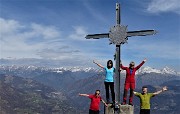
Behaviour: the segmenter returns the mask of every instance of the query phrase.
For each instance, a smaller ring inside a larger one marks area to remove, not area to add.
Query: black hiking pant
[[[109,102],[109,87],[111,91],[111,95],[113,103],[115,103],[115,97],[114,86],[114,82],[104,82],[105,86],[106,94],[106,100],[109,104],[110,100]]]
[[[150,109],[140,109],[140,114],[150,114]]]

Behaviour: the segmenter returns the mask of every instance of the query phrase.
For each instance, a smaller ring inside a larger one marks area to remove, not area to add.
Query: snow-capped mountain
[[[161,73],[161,70],[160,70],[153,68],[152,68],[148,66],[144,67],[141,67],[137,72],[137,74],[144,73],[153,73],[151,72],[156,73]]]
[[[180,73],[179,73],[172,69],[166,66],[166,67],[160,70],[158,69],[152,68],[148,66],[144,67],[141,67],[137,72],[137,74],[152,73],[165,74],[179,75],[180,75]]]
[[[92,72],[96,72],[100,69],[96,69],[91,67],[84,67],[86,68],[82,67],[67,67],[69,68],[65,67],[61,67],[57,68],[52,68],[50,69],[54,71],[52,72],[62,73],[64,71],[79,72],[82,72],[80,71],[85,72],[89,72],[94,71]]]
[[[22,71],[20,70],[25,71],[35,71],[48,72],[46,71],[50,72],[63,73],[64,71],[77,72],[103,72],[103,69],[98,68],[86,67],[67,67],[69,68],[65,67],[51,68],[46,67],[42,67],[32,66],[33,65],[29,66],[15,66],[17,65],[6,66],[0,65],[0,70],[3,71],[13,71],[17,70]],[[142,67],[135,73],[137,74],[152,73],[165,74],[178,75],[179,77],[180,73],[166,66],[165,68],[158,70],[160,69],[157,69],[147,66],[143,67]],[[121,73],[125,73],[124,69],[123,71],[122,69]]]
[[[172,69],[166,66],[166,67],[161,70],[162,73],[165,74],[175,74],[173,75],[179,74],[179,73]]]

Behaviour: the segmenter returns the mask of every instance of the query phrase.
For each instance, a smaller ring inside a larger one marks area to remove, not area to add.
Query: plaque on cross
[[[110,44],[115,44],[116,46],[116,61],[115,84],[116,91],[115,92],[116,95],[115,98],[117,104],[115,106],[115,109],[120,108],[117,106],[119,106],[118,104],[120,104],[120,71],[117,69],[119,69],[120,59],[120,50],[121,44],[127,43],[128,37],[137,36],[142,36],[153,35],[157,33],[157,31],[153,30],[145,30],[133,31],[129,31],[127,30],[127,26],[121,25],[120,24],[120,4],[118,3],[116,3],[116,25],[111,27],[109,31],[109,33],[94,34],[90,34],[86,35],[85,39],[96,39],[105,38],[109,38]],[[116,110],[115,113],[119,114],[118,109],[116,113]]]

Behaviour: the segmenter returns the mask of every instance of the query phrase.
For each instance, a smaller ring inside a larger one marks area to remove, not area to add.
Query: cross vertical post
[[[121,49],[120,46],[121,48],[121,44],[118,45],[116,45],[116,49],[115,58],[116,64],[115,79],[115,101],[116,101],[115,105],[115,109],[117,109],[119,108],[120,98],[120,72],[119,68],[121,67],[119,67],[121,54],[120,56]],[[119,25],[120,25],[120,20],[121,22],[120,17],[120,4],[118,3],[116,3],[116,24]],[[115,113],[118,113],[118,109],[116,112],[115,110]]]

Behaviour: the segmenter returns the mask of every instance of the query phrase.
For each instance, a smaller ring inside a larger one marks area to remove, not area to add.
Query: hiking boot
[[[114,108],[115,104],[113,102],[111,105],[111,108]]]
[[[133,106],[133,103],[131,102],[130,101],[129,105]]]
[[[126,102],[122,102],[121,105],[126,105]]]

